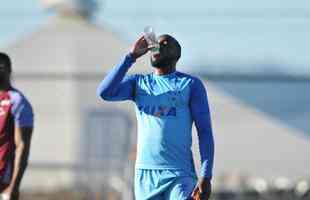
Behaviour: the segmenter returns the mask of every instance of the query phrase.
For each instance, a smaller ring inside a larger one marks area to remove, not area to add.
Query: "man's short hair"
[[[1,67],[5,68],[6,71],[10,73],[12,72],[11,65],[11,60],[10,58],[6,53],[0,52],[0,67],[3,68]]]
[[[178,61],[181,56],[181,46],[177,40],[175,38],[168,34],[164,34],[159,37],[162,37],[166,38],[166,39],[170,45],[174,45],[173,46],[175,53],[176,58]]]

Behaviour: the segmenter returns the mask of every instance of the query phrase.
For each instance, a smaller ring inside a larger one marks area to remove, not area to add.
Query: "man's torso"
[[[136,168],[149,169],[173,169],[184,170],[190,172],[194,172],[191,147],[192,141],[192,119],[189,105],[191,90],[192,77],[179,72],[176,72],[168,75],[160,76],[152,74],[137,77],[135,92],[136,113],[138,124],[138,152]]]
[[[13,168],[15,147],[14,140],[14,134],[16,122],[19,123],[25,123],[20,121],[22,120],[25,121],[21,115],[28,115],[32,118],[32,109],[29,103],[23,95],[23,94],[16,90],[12,88],[12,89],[4,92],[0,94],[0,182],[5,183],[9,182],[11,177]],[[29,119],[26,121],[32,121],[32,119]],[[30,113],[24,113],[28,111]]]

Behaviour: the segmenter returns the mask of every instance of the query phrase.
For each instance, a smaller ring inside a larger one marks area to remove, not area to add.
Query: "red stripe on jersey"
[[[0,183],[2,182],[3,184],[3,178],[5,174],[6,174],[8,170],[10,171],[13,169],[8,169],[8,167],[11,168],[14,159],[14,122],[13,118],[11,114],[12,103],[8,92],[3,92],[5,93],[0,94]]]

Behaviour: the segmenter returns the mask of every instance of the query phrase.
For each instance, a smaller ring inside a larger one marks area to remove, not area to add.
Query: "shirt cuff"
[[[210,166],[208,166],[208,162],[207,160],[203,162],[202,163],[201,168],[201,172],[200,174],[202,178],[206,178],[210,180],[212,179],[212,170],[208,168],[210,168]]]
[[[132,52],[131,52],[127,54],[125,58],[129,60],[128,61],[131,63],[133,63],[137,60],[136,59]]]

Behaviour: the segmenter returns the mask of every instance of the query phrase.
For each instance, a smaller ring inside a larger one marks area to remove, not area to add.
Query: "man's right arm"
[[[132,65],[136,59],[146,54],[149,49],[148,45],[144,37],[142,35],[134,44],[129,54],[125,57],[123,61],[114,68],[104,79],[100,84],[97,89],[97,95],[101,98],[108,101],[134,100],[135,87],[136,83],[137,75],[124,78],[128,70]]]
[[[135,59],[131,53],[130,53],[125,56],[125,57],[118,65],[113,68],[99,85],[97,89],[97,93],[98,97],[108,101],[132,100],[134,96],[134,91],[135,87],[136,77],[135,75],[126,77],[125,76],[127,72],[132,65],[135,61]]]

